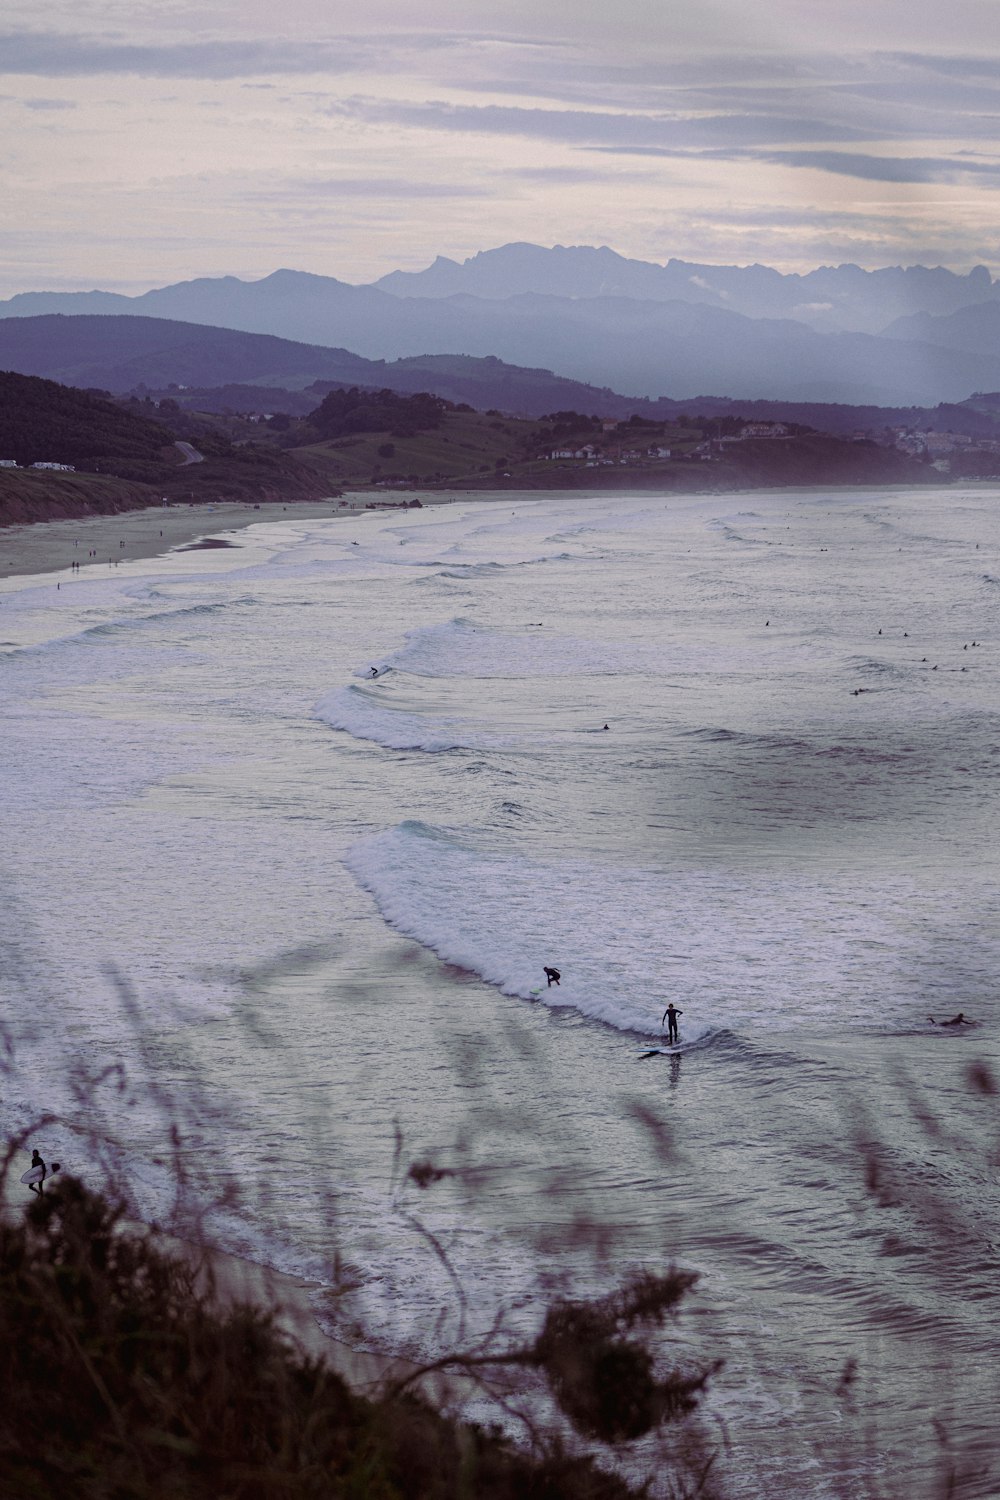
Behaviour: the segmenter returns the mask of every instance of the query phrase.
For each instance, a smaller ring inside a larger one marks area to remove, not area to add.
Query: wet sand
[[[0,528],[0,579],[68,570],[75,561],[82,566],[150,558],[199,540],[264,522],[294,518],[311,519],[353,514],[364,507],[366,497],[356,496],[347,508],[338,501],[247,504],[235,502],[212,505],[156,507],[110,515],[38,522]]]
[[[4,578],[66,571],[76,562],[82,566],[148,559],[250,526],[275,521],[326,519],[362,514],[369,504],[390,505],[367,493],[346,493],[342,498],[313,502],[263,503],[258,505],[235,502],[190,506],[154,507],[112,515],[47,521],[0,527],[0,583]],[[448,504],[457,500],[510,499],[508,495],[454,492],[435,494],[406,491],[391,497],[397,503],[418,494],[422,505]]]

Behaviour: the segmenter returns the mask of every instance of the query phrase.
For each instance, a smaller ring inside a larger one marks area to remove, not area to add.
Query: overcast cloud
[[[43,12],[21,3],[6,7],[7,34],[0,38],[0,118],[5,142],[2,294],[44,286],[99,286],[132,290],[198,275],[262,276],[282,264],[363,282],[394,268],[418,269],[439,253],[459,258],[510,240],[604,244],[638,258],[767,263],[802,271],[819,262],[985,264],[1000,275],[1000,74],[996,0],[958,0],[947,8],[920,0],[774,0],[756,11],[728,0],[620,0],[615,7],[583,9],[576,0],[478,0],[474,11],[451,0],[425,0],[418,29],[410,0],[370,0],[361,13],[337,0],[285,0],[277,36],[271,0],[160,0],[57,0]]]

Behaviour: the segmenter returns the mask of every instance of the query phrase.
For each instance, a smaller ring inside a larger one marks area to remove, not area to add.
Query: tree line
[[[111,401],[45,379],[0,371],[0,458],[15,460],[22,467],[37,462],[60,462],[92,470],[101,460],[130,461],[155,460],[164,446],[172,444],[174,436],[160,423],[125,410]]]

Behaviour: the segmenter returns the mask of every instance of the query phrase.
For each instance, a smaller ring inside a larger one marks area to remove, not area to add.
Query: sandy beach
[[[155,507],[112,515],[14,525],[0,529],[0,578],[65,571],[74,563],[88,564],[149,558],[192,544],[202,538],[218,536],[256,524],[293,517],[311,519],[352,514],[364,509],[365,497],[348,497],[347,507],[338,501],[243,504],[233,502],[213,505]]]
[[[232,502],[212,505],[174,505],[87,518],[46,521],[0,528],[0,579],[64,571],[77,561],[82,566],[150,558],[254,525],[275,521],[325,519],[361,514],[370,504],[387,505],[393,502],[372,500],[370,493],[346,493],[342,498],[313,502],[263,503],[257,505]],[[418,493],[422,505],[448,504],[461,499],[484,500],[492,496],[476,493]],[[409,491],[393,497],[396,503],[414,498]]]

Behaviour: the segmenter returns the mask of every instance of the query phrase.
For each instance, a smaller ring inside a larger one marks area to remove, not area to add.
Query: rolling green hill
[[[14,460],[22,467],[41,461],[59,462],[90,469],[104,465],[109,473],[116,460],[158,461],[174,442],[174,435],[160,423],[125,410],[109,400],[52,381],[8,372],[0,372],[0,457]]]
[[[75,475],[0,468],[0,522],[108,512],[157,503],[164,497],[197,503],[224,500],[312,500],[338,493],[342,486],[467,488],[516,487],[536,489],[659,489],[665,492],[789,484],[941,482],[939,473],[894,449],[838,439],[791,423],[782,438],[743,441],[741,415],[684,415],[658,420],[636,414],[621,422],[567,410],[535,420],[482,412],[424,393],[335,388],[303,419],[286,415],[250,426],[243,418],[185,411],[170,397],[159,404],[133,397],[119,403],[40,378],[0,374],[0,458],[74,464]]]
[[[314,500],[330,493],[329,483],[317,470],[271,444],[245,442],[237,446],[219,429],[192,421],[190,414],[161,409],[164,420],[155,419],[141,402],[126,407],[103,397],[36,377],[0,371],[0,459],[13,461],[18,467],[0,467],[0,525],[59,516],[108,513],[159,503],[163,497],[210,502],[220,500]],[[200,444],[191,463],[176,444],[179,434]],[[38,462],[70,465],[74,473],[31,469]]]
[[[334,438],[316,441],[314,415],[282,435],[296,456],[334,484],[490,488],[499,483],[513,488],[594,489],[659,488],[665,491],[786,485],[925,482],[942,480],[939,473],[902,453],[867,442],[846,441],[790,423],[785,437],[740,440],[743,418],[690,416],[661,421],[636,416],[613,425],[582,413],[560,412],[536,421],[441,404],[440,420],[417,432],[408,421],[394,422],[388,403],[380,416],[367,409],[367,419],[379,427],[349,431],[343,419]]]

